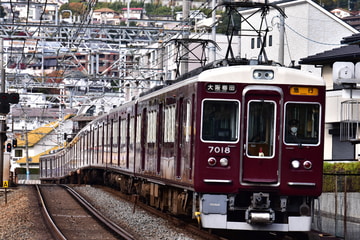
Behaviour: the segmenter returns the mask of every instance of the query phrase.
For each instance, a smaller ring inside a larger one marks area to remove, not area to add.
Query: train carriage
[[[322,187],[323,136],[325,87],[322,79],[300,70],[275,66],[241,65],[210,69],[190,78],[144,95],[95,120],[82,130],[66,148],[54,154],[41,157],[41,178],[43,182],[56,179],[63,182],[72,182],[83,183],[97,180],[119,185],[121,190],[128,193],[135,193],[152,205],[175,214],[188,214],[199,218],[203,227],[230,229],[288,231],[306,231],[310,229],[311,211],[313,199],[320,195]]]

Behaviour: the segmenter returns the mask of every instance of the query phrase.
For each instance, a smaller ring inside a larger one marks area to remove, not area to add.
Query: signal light
[[[17,93],[12,93],[8,94],[8,102],[14,104],[20,103],[19,102],[19,94]]]
[[[14,148],[18,147],[17,146],[17,139],[13,139],[12,142],[13,149]]]
[[[0,93],[0,113],[5,114],[9,113],[10,111],[10,102],[11,104],[15,104],[19,103],[19,94],[17,93]]]
[[[7,143],[6,147],[6,151],[8,152],[12,152],[11,151],[12,148],[11,143]]]

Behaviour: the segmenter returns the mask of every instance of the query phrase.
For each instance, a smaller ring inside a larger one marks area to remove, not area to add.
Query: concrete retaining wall
[[[343,238],[347,240],[356,240],[360,239],[360,193],[344,193],[342,192],[337,194],[333,193],[323,193],[317,201],[315,201],[315,214],[313,222],[313,229],[328,233],[335,236]]]

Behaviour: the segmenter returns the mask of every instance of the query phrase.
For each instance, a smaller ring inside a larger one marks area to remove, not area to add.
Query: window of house
[[[261,39],[259,36],[257,39],[257,48],[260,48],[261,46]]]
[[[15,157],[23,157],[23,152],[20,148],[20,150],[15,150]]]

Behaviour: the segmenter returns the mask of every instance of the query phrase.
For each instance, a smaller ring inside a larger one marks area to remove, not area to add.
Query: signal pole
[[[6,115],[9,113],[10,109],[10,103],[17,104],[19,101],[19,94],[17,93],[5,93],[5,69],[3,65],[3,40],[4,39],[0,38],[0,74],[1,72],[0,82],[1,86],[0,87],[0,150],[0,174],[1,188],[3,185],[4,181],[3,177],[4,165],[4,144],[7,139],[6,133],[7,129],[6,124]]]
[[[6,133],[6,115],[4,114],[0,114],[0,150],[0,174],[1,188],[3,185],[3,179],[4,157],[4,145]],[[0,87],[0,92],[4,93],[5,91],[5,72],[3,64],[3,40],[1,37],[0,42],[0,67],[1,77],[0,82],[1,86]]]

